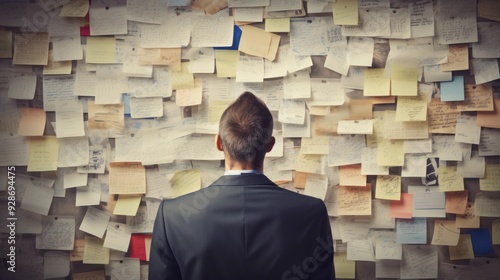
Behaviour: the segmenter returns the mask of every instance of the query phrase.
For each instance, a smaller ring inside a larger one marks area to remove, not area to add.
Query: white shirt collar
[[[233,175],[250,174],[262,174],[262,172],[258,170],[226,170],[224,174],[225,175]]]

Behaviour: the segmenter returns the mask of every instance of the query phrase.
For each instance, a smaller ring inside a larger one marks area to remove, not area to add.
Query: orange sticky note
[[[390,216],[393,218],[411,219],[412,218],[413,206],[413,194],[403,193],[401,195],[401,200],[397,201],[390,201]]]
[[[477,125],[483,127],[496,128],[500,128],[500,99],[494,99],[494,111],[478,111],[477,113],[477,117],[476,121]]]
[[[353,164],[355,165],[351,165],[341,166],[339,167],[339,171],[340,185],[347,186],[362,186],[362,187],[366,186],[366,175],[361,175],[361,164]]]
[[[465,214],[467,205],[468,197],[468,190],[463,190],[465,191],[446,192],[446,205],[445,212],[448,213],[461,214]]]
[[[46,114],[43,108],[21,108],[21,118],[19,122],[19,126],[18,135],[25,136],[42,136],[44,132],[46,120]]]

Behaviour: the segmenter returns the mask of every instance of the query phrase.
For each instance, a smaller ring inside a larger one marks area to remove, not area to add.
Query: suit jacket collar
[[[229,186],[250,185],[271,185],[275,186],[277,185],[270,180],[263,174],[246,174],[244,173],[240,175],[226,175],[221,177],[211,184],[211,186]]]

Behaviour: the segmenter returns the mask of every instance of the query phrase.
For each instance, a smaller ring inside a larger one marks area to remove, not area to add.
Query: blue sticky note
[[[159,2],[165,2],[169,5],[168,6],[174,7],[172,6],[189,6],[191,4],[191,0],[175,0],[165,1],[163,0]]]
[[[474,255],[476,256],[480,256],[489,255],[493,254],[492,240],[490,234],[490,232],[488,228],[481,228],[477,229],[470,230],[466,233],[470,234],[473,248]]]
[[[127,94],[122,94],[122,99],[124,106],[124,115],[130,117],[130,96]]]
[[[464,80],[463,76],[454,76],[452,81],[446,82],[440,82],[441,97],[441,101],[463,101],[464,99]]]
[[[233,41],[232,46],[228,47],[214,47],[215,50],[238,50],[239,46],[240,39],[242,34],[242,30],[237,26],[235,24],[234,28],[233,37]]]
[[[399,244],[427,244],[427,218],[414,218],[410,219],[396,219],[396,242]]]

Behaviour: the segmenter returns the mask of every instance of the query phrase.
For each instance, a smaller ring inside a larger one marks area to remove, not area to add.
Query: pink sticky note
[[[392,218],[397,218],[410,219],[412,218],[413,206],[413,195],[411,194],[405,193],[401,193],[401,198],[399,201],[395,200],[391,200],[390,203],[390,214]]]

